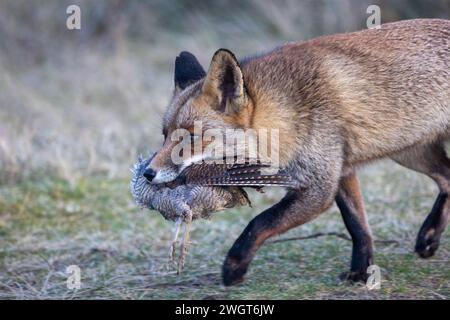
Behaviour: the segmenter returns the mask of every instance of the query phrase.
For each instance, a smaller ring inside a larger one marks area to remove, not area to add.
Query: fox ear
[[[176,57],[175,62],[175,70],[174,74],[175,90],[180,91],[184,89],[191,84],[197,81],[206,76],[206,74],[203,68],[200,64],[195,56],[187,51],[183,51]]]
[[[212,104],[214,109],[221,112],[230,113],[236,113],[240,111],[245,101],[245,95],[243,74],[238,62],[234,54],[228,50],[224,49],[219,49],[214,55],[211,62],[209,70],[202,88],[203,93],[212,98],[214,102]]]

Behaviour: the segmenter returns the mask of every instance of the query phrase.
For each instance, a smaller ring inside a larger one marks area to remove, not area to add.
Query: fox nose
[[[148,168],[144,171],[143,176],[148,180],[146,181],[151,182],[154,178],[156,176],[156,172],[152,169],[150,168]]]

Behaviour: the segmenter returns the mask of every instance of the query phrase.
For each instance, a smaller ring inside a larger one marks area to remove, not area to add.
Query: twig
[[[290,241],[303,240],[316,238],[326,236],[335,236],[342,239],[349,241],[353,241],[352,240],[349,236],[344,233],[334,232],[325,232],[327,233],[319,232],[321,233],[316,233],[308,236],[304,236],[285,238],[268,241],[265,243],[270,244],[271,244]],[[395,240],[376,240],[373,242],[377,243],[386,244],[393,244],[400,245],[399,241]]]
[[[394,245],[398,246],[400,245],[400,241],[396,240],[375,240],[374,242],[376,243],[388,245],[391,244],[396,244]]]
[[[335,232],[330,232],[324,233],[320,232],[320,233],[313,234],[308,236],[304,236],[285,238],[273,240],[266,242],[268,244],[278,243],[283,242],[301,240],[303,240],[315,238],[326,236],[335,236],[346,240],[351,241],[351,238],[346,235],[347,234]]]

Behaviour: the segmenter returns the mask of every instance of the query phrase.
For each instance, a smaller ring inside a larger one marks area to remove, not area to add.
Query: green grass
[[[180,299],[187,298],[349,299],[354,298],[446,298],[450,297],[449,230],[443,237],[441,247],[436,256],[424,262],[412,253],[416,234],[437,194],[435,186],[425,178],[386,163],[377,164],[362,173],[363,191],[375,239],[398,239],[399,246],[377,246],[374,260],[382,269],[383,284],[380,291],[368,291],[362,286],[349,286],[338,282],[338,275],[349,267],[351,242],[332,237],[265,245],[258,253],[244,284],[226,289],[220,285],[220,269],[227,251],[251,218],[280,198],[281,190],[269,190],[263,195],[251,193],[254,209],[244,208],[216,214],[211,221],[195,221],[191,238],[193,242],[183,274],[178,276],[167,260],[174,224],[164,221],[157,212],[141,211],[132,203],[126,179],[110,179],[124,176],[137,154],[157,149],[161,143],[161,119],[172,92],[174,59],[181,50],[192,51],[206,69],[215,50],[222,47],[231,49],[239,58],[267,51],[287,41],[300,41],[322,35],[365,28],[366,10],[372,0],[288,1],[283,6],[276,0],[240,2],[238,10],[227,2],[193,1],[129,1],[113,6],[110,1],[77,0],[83,11],[82,31],[65,30],[66,1],[45,1],[45,5],[30,5],[26,0],[0,1],[0,186],[0,299],[99,298],[141,299],[160,298]],[[448,18],[447,0],[436,1],[426,6],[414,1],[382,1],[383,22],[422,16]],[[339,213],[334,207],[316,220],[283,236],[307,235],[318,232],[346,232]],[[82,288],[76,292],[67,289],[65,268],[72,263],[81,266]],[[26,178],[40,171],[41,177]],[[48,171],[56,177],[43,176]]]
[[[242,208],[216,214],[211,221],[195,221],[191,235],[192,243],[183,273],[178,276],[168,261],[169,246],[173,230],[173,224],[164,220],[155,212],[137,210],[128,193],[128,180],[112,180],[102,177],[85,178],[71,184],[63,180],[54,178],[36,178],[11,186],[0,186],[0,299],[36,298],[79,299],[365,299],[448,299],[450,295],[450,234],[448,230],[443,236],[441,246],[436,255],[428,260],[422,260],[413,253],[414,240],[419,227],[433,203],[437,190],[428,179],[389,163],[379,163],[362,172],[361,177],[366,204],[375,239],[396,239],[399,245],[376,245],[375,260],[382,270],[382,285],[380,290],[369,291],[362,285],[349,285],[338,281],[338,275],[348,268],[352,243],[345,240],[330,236],[307,240],[267,244],[261,248],[251,266],[245,282],[237,287],[225,288],[221,285],[220,274],[221,265],[227,251],[251,218],[281,196],[280,190],[269,191],[263,195],[251,193],[255,208]],[[345,232],[339,213],[334,207],[313,222],[292,231],[282,237],[334,231]],[[67,289],[65,268],[73,263],[81,268],[82,288],[74,291]]]

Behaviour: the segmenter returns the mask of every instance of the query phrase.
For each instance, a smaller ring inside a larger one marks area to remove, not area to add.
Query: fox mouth
[[[157,183],[146,181],[150,184],[167,187],[172,189],[182,185],[215,186],[228,187],[234,186],[237,187],[253,187],[258,188],[272,186],[295,188],[299,188],[299,182],[292,178],[286,170],[280,170],[272,174],[265,174],[263,170],[268,168],[271,165],[259,163],[226,163],[218,164],[203,162],[194,163],[184,169],[172,180]]]
[[[150,185],[152,185],[165,188],[173,189],[182,185],[186,185],[187,183],[185,175],[181,174],[178,174],[175,179],[168,181],[162,182],[158,182],[150,181],[147,179],[146,178],[146,183]]]
[[[151,179],[147,179],[148,182],[152,184],[158,184],[158,185],[162,184],[171,185],[175,184],[178,185],[185,183],[185,175],[182,174],[189,169],[189,167],[198,163],[219,161],[220,159],[205,158],[202,154],[201,156],[195,157],[188,159],[179,165],[174,165],[171,167],[164,169],[158,171]],[[152,158],[157,154],[155,154],[150,158]]]
[[[152,184],[163,184],[171,182],[175,180],[176,180],[179,175],[178,171],[176,170],[161,170],[156,173],[156,174],[153,179],[149,180],[150,179],[146,179]]]
[[[141,207],[158,210],[166,219],[175,221],[186,216],[190,211],[193,215],[193,218],[206,218],[210,217],[212,213],[239,205],[250,205],[250,201],[245,191],[241,188],[228,188],[203,186],[192,184],[188,184],[177,185],[175,181],[162,184],[153,184],[148,182],[143,175],[151,159],[144,159],[140,156],[137,162],[132,169],[132,177],[130,183],[130,191],[136,203]]]

